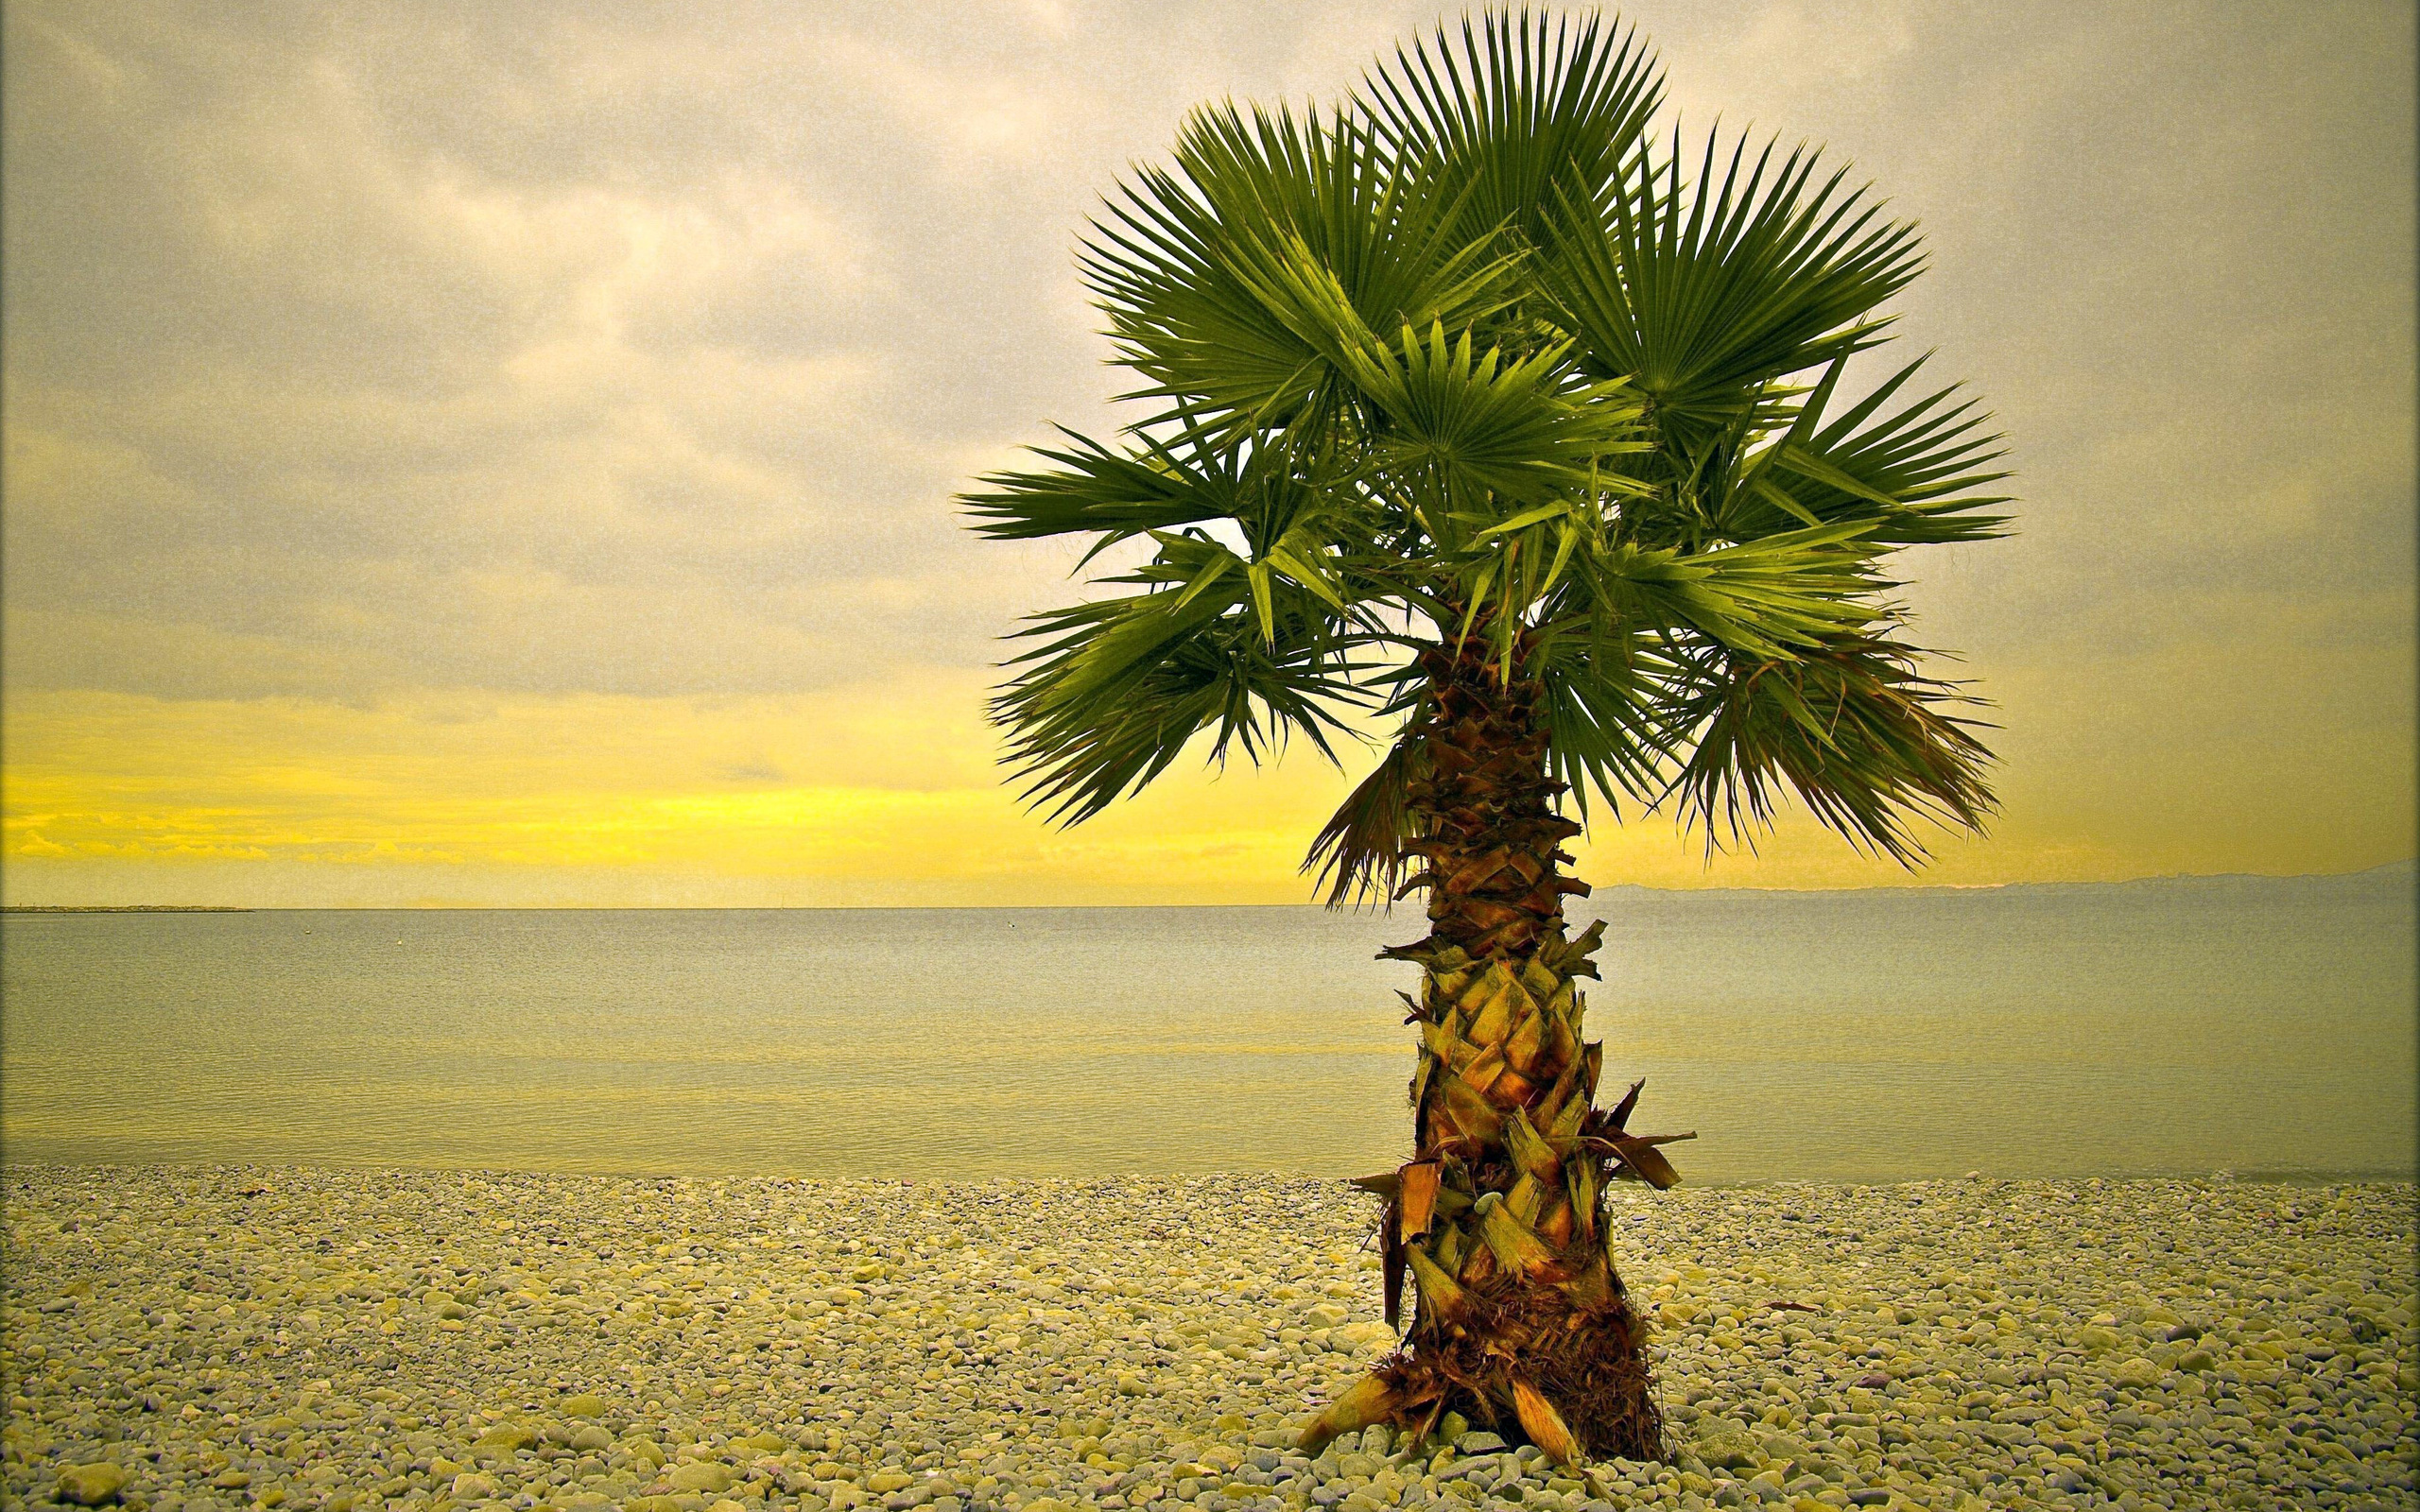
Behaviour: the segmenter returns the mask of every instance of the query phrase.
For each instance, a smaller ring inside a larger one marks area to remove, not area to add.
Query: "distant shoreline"
[[[254,911],[251,907],[229,905],[147,904],[133,905],[0,905],[0,915],[16,914],[120,914],[166,913],[227,913]]]

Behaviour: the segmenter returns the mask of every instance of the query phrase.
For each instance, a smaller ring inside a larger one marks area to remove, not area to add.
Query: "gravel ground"
[[[6,1303],[0,1318],[7,1505],[112,1500],[148,1509],[633,1506],[651,1512],[1133,1508],[1607,1512],[1607,1505],[2414,1507],[2413,1188],[2103,1180],[1735,1188],[1616,1194],[1627,1279],[1653,1305],[1660,1385],[1681,1452],[1670,1465],[1608,1464],[1583,1483],[1478,1434],[1416,1451],[1374,1431],[1305,1461],[1286,1431],[1389,1347],[1367,1236],[1373,1202],[1340,1183],[1258,1177],[967,1183],[694,1180],[247,1168],[14,1168],[6,1175]]]

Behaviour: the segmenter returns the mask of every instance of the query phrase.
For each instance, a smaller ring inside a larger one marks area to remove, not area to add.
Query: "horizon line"
[[[1316,902],[1201,903],[1108,902],[1078,903],[497,903],[423,901],[392,903],[260,904],[199,903],[0,903],[0,915],[267,912],[971,912],[1158,909],[1305,909],[1382,917],[1392,912],[1392,906],[1333,908]],[[1988,892],[2029,887],[2105,887],[2187,882],[2283,882],[2341,880],[2420,865],[2420,855],[2337,872],[2274,873],[2235,871],[2213,873],[2154,873],[2119,879],[1903,884],[1840,887],[1710,886],[1704,887],[1660,887],[1639,883],[1613,883],[1598,885],[1591,895],[1625,890],[1678,895],[1722,893],[1801,894],[1932,892]]]

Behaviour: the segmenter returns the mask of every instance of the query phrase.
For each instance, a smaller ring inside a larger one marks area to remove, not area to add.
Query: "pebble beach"
[[[1617,1191],[1612,1207],[1626,1280],[1655,1323],[1655,1369],[1676,1452],[1663,1464],[1607,1462],[1578,1477],[1478,1431],[1414,1446],[1374,1429],[1305,1459],[1290,1430],[1387,1351],[1369,1198],[1341,1182],[1253,1177],[966,1182],[728,1180],[241,1167],[11,1167],[6,1176],[6,1287],[0,1320],[7,1506],[114,1503],[152,1511],[414,1508],[1030,1512],[1080,1509],[1608,1512],[1611,1507],[2414,1507],[2414,1194],[2411,1183],[2276,1185],[2218,1180],[1969,1181]]]

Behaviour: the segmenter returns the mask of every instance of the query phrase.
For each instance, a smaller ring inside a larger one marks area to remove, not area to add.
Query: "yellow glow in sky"
[[[13,696],[6,710],[8,885],[10,902],[285,904],[961,905],[1301,902],[1311,894],[1296,868],[1309,838],[1353,781],[1300,747],[1271,770],[1178,768],[1142,797],[1070,832],[1022,811],[993,761],[995,738],[980,718],[984,679],[971,673],[773,699],[438,698],[361,709],[315,700],[167,700],[92,693]],[[1749,853],[1716,858],[1661,815],[1599,827],[1580,850],[1579,873],[1598,885],[1815,886],[2105,879],[2180,871],[2333,871],[2380,864],[2410,854],[2411,795],[2392,739],[2300,750],[2301,769],[2267,770],[2266,749],[2159,747],[2137,718],[2118,753],[2152,789],[2120,802],[2089,749],[2062,751],[2039,736],[2010,740],[2025,762],[2003,781],[2008,812],[1988,842],[1940,836],[1934,865],[1912,876],[1793,817]],[[2122,667],[2115,681],[2159,680],[2157,667]]]

